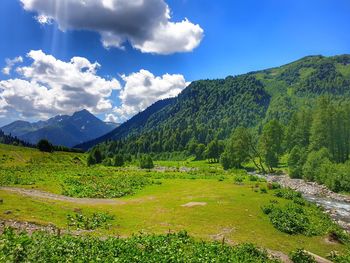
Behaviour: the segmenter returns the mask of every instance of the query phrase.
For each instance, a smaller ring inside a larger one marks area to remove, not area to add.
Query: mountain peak
[[[85,109],[78,111],[73,114],[72,116],[85,116],[90,115],[95,116],[87,110]]]

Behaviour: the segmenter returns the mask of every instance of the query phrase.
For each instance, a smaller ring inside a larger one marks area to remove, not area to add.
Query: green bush
[[[276,191],[275,196],[278,197],[283,198],[288,200],[292,200],[296,198],[300,198],[302,197],[301,193],[293,190],[289,188],[283,188]]]
[[[48,152],[50,153],[54,151],[54,147],[48,140],[44,139],[40,140],[37,144],[37,148],[41,151],[44,152]]]
[[[304,210],[300,206],[290,203],[283,207],[273,207],[271,212],[268,214],[271,222],[274,226],[274,227],[282,232],[290,234],[301,234],[306,232],[308,228],[310,223],[309,219]]]
[[[73,227],[77,229],[89,230],[93,230],[102,226],[106,227],[108,226],[108,222],[114,220],[114,216],[107,213],[93,213],[91,216],[85,215],[81,213],[76,213],[73,215],[68,215],[67,218],[67,224],[69,227]]]
[[[3,262],[112,262],[147,262],[151,263],[166,262],[221,262],[234,263],[238,262],[243,263],[266,263],[279,262],[276,260],[270,259],[266,251],[262,250],[251,244],[243,244],[236,246],[225,245],[220,242],[208,242],[198,241],[188,236],[187,232],[181,232],[176,234],[158,235],[137,235],[127,238],[118,238],[112,237],[105,239],[100,239],[96,237],[86,236],[82,237],[69,235],[51,235],[40,232],[36,232],[31,235],[24,233],[16,234],[12,229],[5,229],[4,234],[0,236],[0,261]]]
[[[119,167],[123,166],[124,164],[124,159],[123,155],[119,154],[117,154],[116,156],[115,154],[114,161],[114,166]]]
[[[311,181],[315,181],[315,180],[319,181],[320,169],[321,165],[326,162],[330,162],[329,159],[329,153],[327,149],[325,148],[320,149],[322,150],[317,151],[313,151],[308,154],[307,159],[303,167],[303,178],[306,180]]]
[[[140,162],[140,168],[143,169],[150,169],[154,168],[153,160],[152,159],[150,155],[143,155],[142,157],[141,155]]]
[[[295,263],[316,263],[316,261],[314,257],[313,257],[302,249],[297,249],[297,250],[292,252],[290,256],[291,260]]]
[[[89,197],[90,198],[116,198],[128,195],[134,194],[136,190],[143,188],[147,185],[152,184],[152,181],[148,177],[144,176],[139,176],[136,174],[123,174],[125,175],[110,176],[112,177],[106,176],[102,177],[90,175],[84,175],[77,178],[68,178],[64,181],[65,185],[61,187],[63,187],[62,193],[63,195],[81,198]]]

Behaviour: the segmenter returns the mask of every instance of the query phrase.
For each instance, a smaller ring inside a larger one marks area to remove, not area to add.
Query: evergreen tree
[[[87,159],[87,163],[89,166],[92,165],[98,164],[102,163],[103,157],[102,159],[102,154],[99,148],[97,146],[90,151]]]
[[[123,155],[119,154],[116,154],[114,158],[114,166],[119,167],[123,166],[124,164],[124,159]]]
[[[45,139],[43,139],[38,142],[37,147],[40,151],[44,152],[48,152],[50,153],[54,151],[54,146],[47,140]]]

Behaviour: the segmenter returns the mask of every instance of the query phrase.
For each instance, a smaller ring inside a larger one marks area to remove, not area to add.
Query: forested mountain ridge
[[[141,126],[133,125],[136,117],[129,119],[127,127],[122,125],[111,132],[109,136],[80,146],[86,150],[97,143],[110,140],[117,141],[106,145],[109,152],[124,151],[131,153],[146,152],[162,152],[181,151],[187,149],[191,142],[207,145],[214,139],[222,140],[228,138],[234,128],[240,126],[260,128],[262,124],[273,119],[279,120],[282,124],[289,122],[296,110],[302,107],[313,107],[318,96],[327,94],[338,100],[348,100],[350,93],[350,54],[332,57],[314,56],[309,56],[283,66],[250,73],[238,76],[215,80],[202,80],[192,82],[178,97],[171,99],[171,103],[147,115]]]
[[[118,140],[126,137],[133,134],[139,134],[142,130],[144,126],[148,121],[150,117],[156,112],[160,111],[165,107],[173,103],[175,99],[171,98],[169,99],[161,100],[156,102],[145,110],[137,114],[129,120],[119,126],[115,129],[108,133],[100,137],[90,141],[75,146],[75,148],[86,149],[86,150],[100,143],[107,141],[114,140]]]

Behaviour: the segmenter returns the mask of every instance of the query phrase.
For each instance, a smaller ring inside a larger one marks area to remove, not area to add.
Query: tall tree
[[[259,139],[259,147],[265,162],[270,172],[273,172],[273,168],[277,166],[279,161],[279,157],[282,152],[283,132],[283,128],[277,120],[272,120],[265,125],[264,125],[262,133]]]
[[[219,162],[220,155],[221,155],[224,149],[224,146],[222,142],[217,140],[218,139],[215,139],[209,143],[206,150],[206,155],[207,159],[211,162]]]
[[[229,139],[226,146],[225,151],[221,157],[221,161],[224,169],[235,168],[240,168],[242,165],[242,163],[248,160],[252,161],[256,167],[259,171],[265,173],[265,169],[263,164],[261,155],[256,146],[256,141],[253,135],[249,129],[242,127],[238,127],[233,133]]]

